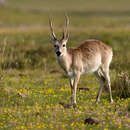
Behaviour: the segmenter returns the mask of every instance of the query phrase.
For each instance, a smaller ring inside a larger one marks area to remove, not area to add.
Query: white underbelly
[[[88,68],[84,67],[82,72],[81,73],[81,74],[85,74],[92,73],[97,71],[101,65],[97,66],[90,68],[92,67]]]
[[[98,59],[97,59],[93,61],[88,61],[87,63],[83,63],[82,65],[82,69],[80,71],[81,76],[83,74],[93,73],[97,71],[101,66],[101,58],[100,58]],[[72,78],[75,77],[76,73],[76,70],[72,70],[71,68],[71,71],[67,72],[68,77]]]
[[[81,75],[82,74],[86,74],[84,73],[88,74],[86,73],[92,73],[98,70],[101,66],[101,62],[97,62],[96,64],[92,63],[93,64],[84,64],[83,67]]]

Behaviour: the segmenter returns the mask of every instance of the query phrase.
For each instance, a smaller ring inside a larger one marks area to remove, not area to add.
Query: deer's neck
[[[72,68],[72,55],[69,50],[66,50],[66,54],[62,56],[58,57],[58,61],[63,70],[68,74],[68,73],[72,71],[71,68],[72,70],[71,66]]]

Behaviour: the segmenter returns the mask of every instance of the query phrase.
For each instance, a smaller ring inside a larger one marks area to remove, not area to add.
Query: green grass
[[[51,1],[35,0],[13,0],[9,1],[6,8],[0,7],[0,53],[0,125],[0,129],[52,129],[106,129],[104,130],[113,129],[129,129],[130,101],[130,97],[129,92],[126,98],[121,98],[118,84],[122,88],[126,83],[129,89],[129,81],[124,83],[117,75],[126,72],[129,76],[130,72],[130,30],[129,18],[130,12],[128,0],[124,1],[120,0],[118,2],[111,0],[107,1],[103,0],[96,0],[92,2],[89,0],[73,1],[64,1],[64,6],[62,6],[63,1],[55,0]],[[74,47],[83,41],[89,39],[97,39],[102,41],[111,46],[112,46],[114,54],[110,69],[110,73],[112,84],[112,91],[114,102],[112,105],[109,101],[109,94],[106,88],[103,91],[100,103],[96,105],[95,102],[96,95],[99,87],[99,81],[92,75],[82,76],[78,85],[78,87],[85,87],[89,88],[89,91],[77,91],[77,108],[73,109],[66,109],[59,103],[61,102],[70,103],[71,92],[68,80],[59,66],[55,56],[51,42],[49,38],[48,14],[52,16],[54,20],[56,33],[60,38],[64,23],[64,12],[68,12],[70,19],[70,25],[69,30],[70,34],[70,38],[67,45],[69,47]],[[89,117],[93,117],[100,122],[98,125],[92,125],[84,124],[84,120]]]
[[[47,37],[48,36],[47,32],[30,32],[26,33],[5,34],[0,35],[1,46],[1,50],[3,50],[4,43],[6,40],[6,44],[4,53],[5,54],[1,53],[1,69],[0,98],[0,107],[1,122],[0,127],[7,129],[20,129],[31,128],[35,129],[42,128],[55,129],[59,128],[70,129],[81,128],[79,129],[88,128],[103,128],[101,129],[108,128],[112,129],[121,128],[127,128],[129,120],[128,115],[128,104],[129,98],[121,99],[115,95],[114,89],[113,91],[114,103],[110,105],[108,92],[103,93],[101,101],[98,105],[95,105],[95,100],[98,89],[98,81],[93,75],[81,77],[79,87],[87,87],[91,90],[87,92],[79,91],[77,93],[77,97],[78,107],[75,109],[65,109],[58,103],[63,102],[70,103],[70,92],[69,81],[65,78],[64,74],[59,67],[54,54],[52,46]],[[126,71],[130,72],[129,59],[129,52],[130,46],[128,46],[129,42],[128,36],[129,32],[125,33],[117,32],[111,33],[111,34],[103,32],[93,33],[87,33],[87,38],[94,38],[99,39],[105,42],[113,47],[114,51],[114,55],[113,60],[111,66],[111,72],[112,82],[117,79],[115,73]],[[81,40],[86,38],[86,32],[72,32],[72,35],[68,44],[68,46],[72,47],[77,45]],[[84,120],[91,116],[95,118],[100,121],[100,125],[84,125]],[[75,38],[78,37],[77,42],[76,42]],[[121,61],[125,59],[127,60],[125,62]],[[121,43],[125,40],[124,44]]]

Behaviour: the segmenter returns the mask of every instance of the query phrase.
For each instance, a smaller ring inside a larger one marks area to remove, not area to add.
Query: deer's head
[[[49,19],[50,28],[51,32],[50,37],[54,46],[54,50],[56,54],[58,57],[61,56],[65,55],[66,53],[67,47],[66,49],[66,44],[68,40],[69,36],[67,29],[69,24],[69,20],[68,16],[65,16],[66,20],[66,23],[64,28],[63,35],[61,39],[57,39],[55,34],[54,31],[51,19]]]

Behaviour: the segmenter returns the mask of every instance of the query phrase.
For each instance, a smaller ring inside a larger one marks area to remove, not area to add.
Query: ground
[[[129,78],[130,70],[130,17],[129,0],[124,1],[120,0],[116,1],[111,0],[107,1],[103,0],[96,0],[92,2],[88,0],[74,1],[75,0],[70,1],[68,0],[64,1],[64,7],[61,0],[48,1],[36,0],[24,0],[20,1],[16,0],[8,1],[6,7],[0,7],[0,76],[0,128],[3,129],[68,129],[102,129],[106,130],[111,129],[129,129],[130,125],[129,113],[130,111],[130,95],[125,93],[128,96],[121,96],[119,86],[121,85],[123,89],[126,87],[130,88]],[[95,101],[99,86],[99,82],[94,75],[86,75],[82,76],[78,85],[79,88],[88,88],[86,91],[82,90],[77,91],[77,108],[65,108],[60,104],[61,102],[70,103],[71,91],[67,77],[59,66],[54,53],[52,44],[49,38],[49,34],[50,32],[48,22],[48,16],[50,15],[54,22],[55,31],[58,37],[61,37],[65,20],[64,15],[66,11],[70,19],[70,23],[69,28],[70,38],[67,45],[69,47],[74,47],[78,45],[82,42],[88,39],[95,39],[100,40],[111,46],[112,46],[114,54],[112,62],[110,66],[110,74],[112,85],[112,91],[114,103],[110,104],[108,90],[106,85],[102,94],[101,101],[95,105]],[[100,123],[98,124],[84,124],[85,119],[91,117]],[[126,78],[121,79],[121,74],[126,75]]]

